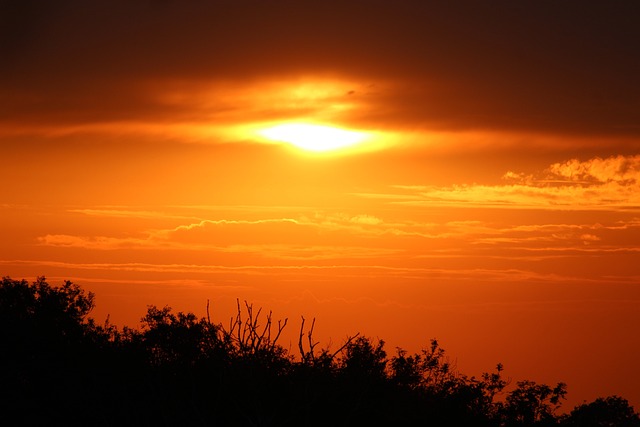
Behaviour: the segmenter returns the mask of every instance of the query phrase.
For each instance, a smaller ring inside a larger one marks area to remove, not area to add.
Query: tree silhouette
[[[412,355],[400,348],[389,358],[382,340],[357,335],[348,336],[337,350],[319,349],[313,338],[315,318],[307,332],[303,317],[298,342],[299,359],[278,343],[287,320],[277,322],[250,304],[237,302],[237,313],[226,326],[211,321],[207,304],[207,318],[199,318],[192,313],[172,312],[170,307],[149,306],[141,321],[140,330],[125,327],[120,329],[106,321],[101,326],[88,317],[94,305],[94,295],[67,281],[58,287],[50,286],[42,276],[33,283],[4,277],[0,289],[0,415],[23,426],[55,425],[80,426],[104,425],[137,426],[183,425],[188,426],[245,426],[266,425],[289,426],[352,425],[412,425],[505,427],[518,426],[607,426],[640,427],[639,416],[624,398],[613,396],[580,405],[564,416],[556,415],[567,390],[563,382],[554,387],[520,380],[512,391],[506,391],[510,381],[504,379],[502,365],[478,378],[461,374],[434,338],[424,350]]]
[[[506,426],[544,426],[556,424],[555,412],[561,405],[561,400],[566,398],[566,384],[562,383],[558,383],[556,387],[552,388],[545,384],[538,384],[532,381],[526,380],[517,382],[517,388],[510,393],[506,398],[506,403],[503,408],[502,412]]]
[[[148,356],[151,363],[156,365],[171,364],[195,364],[205,359],[214,357],[219,358],[229,353],[230,345],[223,335],[220,327],[211,323],[205,319],[199,319],[192,313],[181,313],[173,314],[170,307],[166,306],[160,310],[155,306],[149,306],[147,313],[141,320],[142,326],[142,333],[139,338],[144,342],[144,347],[149,352]]]
[[[93,340],[87,338],[92,326],[84,320],[93,307],[94,294],[84,292],[80,287],[68,281],[59,287],[51,287],[42,276],[31,284],[23,280],[13,280],[4,276],[0,290],[0,341],[2,349],[0,353],[0,382],[2,386],[2,402],[7,406],[7,410],[21,414],[28,423],[44,425],[47,419],[46,414],[51,412],[50,421],[55,420],[56,408],[63,407],[69,401],[74,401],[82,405],[87,401],[82,391],[83,384],[92,381],[89,374]]]
[[[594,401],[590,403],[585,403],[574,408],[568,416],[563,419],[562,426],[599,427],[640,427],[640,417],[626,399],[616,396],[610,396],[605,398],[598,398]]]

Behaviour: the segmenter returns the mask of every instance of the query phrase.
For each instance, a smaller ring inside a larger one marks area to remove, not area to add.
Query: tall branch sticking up
[[[246,319],[243,319],[243,312],[239,300],[237,300],[237,312],[236,316],[230,319],[230,323],[229,330],[224,332],[228,339],[232,342],[236,344],[239,352],[244,355],[256,354],[262,351],[271,351],[275,349],[282,332],[287,325],[288,319],[278,320],[277,332],[273,338],[271,332],[273,324],[272,319],[272,311],[266,316],[266,320],[263,327],[260,326],[260,319],[262,312],[261,308],[254,314],[253,305],[245,302]]]
[[[310,329],[306,334],[309,348],[309,350],[305,352],[304,345],[304,328],[306,320],[303,316],[301,316],[302,320],[300,331],[299,333],[298,346],[302,361],[305,364],[314,364],[317,360],[315,353],[315,348],[320,342],[313,342],[313,333],[315,325],[315,317],[312,321]],[[327,357],[327,361],[332,362],[336,356],[340,353],[355,339],[361,334],[357,332],[355,335],[348,337],[344,344],[334,352],[330,354],[326,348],[321,351],[322,355]]]

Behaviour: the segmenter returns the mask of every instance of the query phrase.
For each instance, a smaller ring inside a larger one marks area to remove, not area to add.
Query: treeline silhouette
[[[553,386],[523,380],[510,385],[499,363],[494,372],[471,378],[457,371],[435,339],[417,355],[399,349],[389,357],[382,341],[356,335],[349,337],[338,349],[319,348],[313,337],[314,322],[302,320],[296,352],[286,349],[277,342],[288,321],[273,321],[270,313],[265,313],[249,304],[238,304],[237,314],[227,326],[210,321],[208,306],[206,319],[190,313],[175,313],[168,307],[149,306],[140,330],[97,323],[87,316],[94,306],[94,295],[69,281],[58,287],[49,285],[43,276],[32,283],[4,277],[0,291],[0,415],[8,425],[51,426],[352,426],[356,425],[425,426],[640,426],[640,418],[625,398],[611,396],[578,406],[565,415],[558,412],[567,390],[563,382]]]

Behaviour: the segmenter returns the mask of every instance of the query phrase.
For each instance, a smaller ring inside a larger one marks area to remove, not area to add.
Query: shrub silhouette
[[[81,425],[155,426],[164,425],[231,426],[402,425],[469,426],[640,426],[638,415],[625,399],[613,396],[580,405],[567,415],[556,415],[567,389],[563,382],[554,387],[521,380],[512,391],[506,391],[509,382],[502,377],[503,365],[477,379],[458,372],[435,338],[423,351],[412,355],[399,348],[394,356],[388,357],[383,341],[353,334],[338,349],[320,348],[313,338],[314,319],[308,331],[302,317],[297,358],[277,342],[288,320],[274,322],[272,316],[238,301],[237,312],[227,327],[211,321],[207,307],[207,318],[199,318],[191,313],[173,313],[170,307],[149,306],[141,321],[142,329],[118,328],[107,321],[100,326],[87,316],[94,306],[94,296],[69,281],[58,287],[50,286],[43,277],[31,283],[4,277],[0,289],[0,382],[0,410],[5,419],[17,420],[15,425]]]
[[[170,306],[159,309],[155,306],[149,306],[147,313],[141,320],[142,326],[142,333],[136,337],[142,341],[143,348],[148,352],[147,357],[149,362],[154,365],[179,364],[196,364],[204,360],[212,358],[223,358],[230,353],[231,346],[229,342],[223,335],[220,327],[211,323],[205,319],[199,319],[193,314],[180,312],[176,315],[172,313]]]
[[[386,380],[387,356],[384,347],[384,341],[379,340],[375,344],[370,338],[364,337],[360,337],[350,342],[345,346],[340,362],[339,368],[342,373],[348,377],[358,381],[377,382]]]
[[[506,426],[544,426],[556,424],[557,420],[555,414],[556,410],[561,406],[561,400],[565,398],[566,394],[566,386],[563,382],[552,388],[545,384],[538,384],[532,381],[525,380],[517,383],[517,388],[510,393],[506,398],[506,402],[501,411]]]
[[[598,427],[640,427],[640,417],[629,404],[627,400],[618,396],[610,396],[605,398],[598,398],[594,401],[590,403],[585,403],[574,408],[568,416],[563,418],[562,426]]]

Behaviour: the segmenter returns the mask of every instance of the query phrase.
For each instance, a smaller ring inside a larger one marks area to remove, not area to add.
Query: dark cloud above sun
[[[344,92],[362,100],[362,87],[374,87],[365,93],[368,107],[350,117],[357,122],[390,129],[465,130],[489,130],[634,137],[640,136],[640,86],[636,83],[640,68],[636,39],[640,39],[640,5],[637,1],[601,2],[502,1],[494,2],[459,1],[449,2],[417,1],[97,1],[63,0],[54,2],[24,0],[2,2],[0,17],[0,114],[5,125],[55,123],[77,124],[125,120],[176,121],[189,113],[166,103],[158,102],[159,94],[185,85],[253,85],[257,82],[283,81],[312,76],[337,78],[357,86]]]

